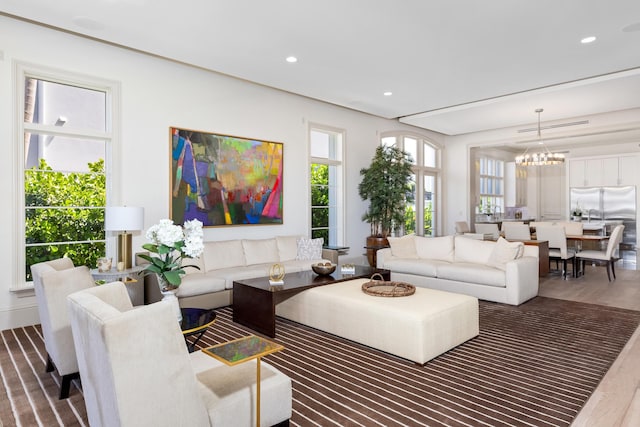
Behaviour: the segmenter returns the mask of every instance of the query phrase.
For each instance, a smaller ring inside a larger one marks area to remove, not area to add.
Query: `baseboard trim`
[[[4,310],[0,311],[0,330],[11,329],[30,325],[39,324],[40,322],[37,305],[29,306]]]

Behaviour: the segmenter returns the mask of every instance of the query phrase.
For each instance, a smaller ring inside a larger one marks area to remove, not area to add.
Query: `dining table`
[[[570,242],[574,243],[573,247],[578,251],[583,250],[583,245],[586,241],[590,250],[593,246],[593,249],[600,250],[602,243],[608,240],[610,236],[606,235],[584,234],[580,235],[566,235],[568,245]]]

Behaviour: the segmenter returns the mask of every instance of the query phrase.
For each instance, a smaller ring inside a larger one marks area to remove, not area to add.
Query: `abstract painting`
[[[171,219],[178,225],[192,219],[198,219],[206,226],[225,226],[259,224],[283,224],[282,180],[283,174],[283,143],[265,141],[177,128],[171,127],[170,131],[171,157]]]

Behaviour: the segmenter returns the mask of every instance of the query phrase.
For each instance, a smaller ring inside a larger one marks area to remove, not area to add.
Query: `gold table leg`
[[[257,363],[256,386],[257,393],[256,400],[256,427],[260,427],[260,406],[261,384],[261,357],[257,357]]]

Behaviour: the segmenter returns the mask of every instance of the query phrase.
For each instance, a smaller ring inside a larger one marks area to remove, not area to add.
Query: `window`
[[[414,164],[413,170],[414,174],[413,180],[414,196],[414,203],[407,206],[405,217],[404,234],[415,233],[419,235],[430,236],[437,236],[439,220],[438,216],[440,177],[440,149],[436,145],[424,138],[418,136],[397,134],[392,135],[386,134],[381,139],[382,145],[397,146],[409,154]]]
[[[17,96],[24,114],[19,117],[20,141],[18,150],[21,166],[18,181],[23,191],[19,192],[20,204],[24,210],[19,227],[24,245],[18,255],[19,283],[18,287],[23,287],[31,280],[30,265],[36,263],[67,256],[77,265],[95,266],[97,258],[105,255],[104,208],[107,200],[108,174],[106,168],[109,150],[112,145],[112,112],[114,84],[90,80],[48,70],[19,66]]]
[[[343,245],[343,187],[342,152],[343,132],[319,127],[310,127],[310,152],[311,238],[323,237],[326,245]]]
[[[479,175],[480,183],[479,188],[480,198],[480,202],[477,208],[479,213],[485,213],[504,212],[504,161],[487,157],[479,157]]]

